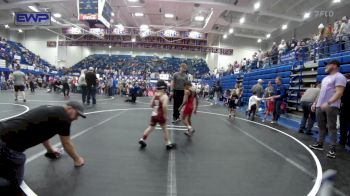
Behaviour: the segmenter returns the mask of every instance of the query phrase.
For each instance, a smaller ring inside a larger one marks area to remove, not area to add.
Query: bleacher
[[[337,60],[339,61],[341,65],[340,68],[340,72],[344,74],[349,73],[350,73],[350,51],[346,51],[346,52],[335,53],[330,55],[330,57],[322,59],[318,61],[318,66],[317,73],[318,71],[317,77],[317,81],[319,82],[323,81],[321,80],[327,76],[327,75],[326,71],[325,73],[326,64],[332,60]]]
[[[0,40],[0,59],[6,60],[6,67],[2,67],[2,71],[8,71],[13,68],[12,67],[12,63],[16,60],[18,60],[18,63],[24,65],[31,66],[35,65],[34,69],[39,72],[45,72],[49,69],[53,70],[56,68],[50,64],[46,61],[42,59],[37,55],[32,52],[26,48],[20,43],[12,41],[8,41]]]
[[[252,94],[251,89],[253,85],[257,84],[258,79],[260,79],[264,80],[264,82],[263,87],[266,88],[268,84],[268,82],[272,81],[272,84],[275,84],[275,78],[279,76],[280,77],[282,78],[282,84],[287,88],[289,88],[290,84],[290,78],[292,65],[282,65],[284,66],[279,66],[271,68],[256,70],[253,71],[244,75],[243,82],[243,97],[242,101],[245,103],[249,102],[249,97],[253,95]]]
[[[130,55],[111,55],[99,54],[95,54],[87,57],[76,64],[72,67],[74,71],[78,71],[82,69],[86,69],[90,67],[94,67],[103,69],[109,67],[113,69],[120,70],[124,72],[125,74],[129,74],[133,71],[143,71],[148,70],[151,72],[160,72],[173,73],[179,70],[179,65],[182,63],[186,63],[188,66],[189,73],[196,75],[200,75],[210,72],[207,63],[202,59],[196,59],[169,57],[160,58],[156,56],[137,56],[133,57]]]

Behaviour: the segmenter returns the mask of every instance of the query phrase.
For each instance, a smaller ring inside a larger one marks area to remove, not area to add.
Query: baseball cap
[[[167,89],[167,83],[166,85],[165,81],[161,80],[159,80],[156,85],[156,89],[158,90]]]
[[[76,110],[79,115],[83,118],[87,118],[86,117],[84,114],[84,106],[80,103],[76,101],[70,101],[66,103],[66,105],[71,107]]]
[[[262,79],[258,79],[258,82],[261,83],[264,81]]]

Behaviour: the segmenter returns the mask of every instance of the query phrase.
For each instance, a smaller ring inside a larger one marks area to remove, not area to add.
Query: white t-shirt
[[[347,23],[342,23],[340,28],[341,32],[338,33],[341,35],[346,35],[350,34],[350,23],[349,22]]]
[[[255,95],[254,95],[250,97],[249,100],[248,109],[251,110],[251,106],[258,103],[258,102],[262,100],[262,98],[260,98]]]

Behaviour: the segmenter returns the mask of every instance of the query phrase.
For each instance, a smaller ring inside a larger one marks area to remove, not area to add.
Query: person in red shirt
[[[198,105],[198,98],[195,91],[191,89],[192,85],[191,82],[187,81],[184,84],[184,88],[185,90],[184,95],[183,102],[179,109],[180,112],[183,108],[182,116],[182,120],[188,129],[185,133],[188,136],[192,136],[195,130],[192,127],[192,123],[191,119],[192,113],[196,114]]]
[[[159,124],[163,130],[163,134],[166,145],[166,149],[170,150],[176,147],[176,144],[172,143],[170,139],[168,130],[167,129],[167,113],[168,99],[169,99],[166,93],[165,92],[167,88],[166,84],[163,80],[159,80],[157,83],[156,91],[154,96],[151,101],[151,106],[153,109],[150,124],[146,129],[143,134],[142,138],[139,141],[140,146],[141,148],[145,148],[147,146],[146,141],[150,133],[154,130],[156,125]]]

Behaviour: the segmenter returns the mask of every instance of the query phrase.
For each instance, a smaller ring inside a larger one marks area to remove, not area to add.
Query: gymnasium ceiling
[[[151,28],[162,29],[166,29],[170,27],[180,30],[193,30],[208,33],[215,38],[221,37],[225,34],[232,36],[244,37],[256,39],[265,39],[267,34],[271,34],[271,38],[281,33],[281,26],[287,23],[288,29],[310,20],[315,16],[314,10],[327,10],[331,7],[343,6],[350,3],[350,0],[343,0],[339,3],[334,3],[333,0],[136,0],[137,2],[130,0],[109,0],[114,12],[113,20],[113,24],[121,24],[127,27],[138,27],[143,24],[148,24]],[[17,29],[13,24],[13,17],[12,13],[16,11],[31,11],[27,6],[34,6],[41,11],[50,11],[53,13],[59,13],[63,16],[58,20],[61,24],[55,24],[50,28],[60,28],[63,26],[71,26],[72,24],[83,25],[77,18],[77,0],[0,0],[0,19],[1,29],[7,23],[13,31]],[[204,21],[198,21],[195,20],[195,16],[204,16]],[[137,12],[144,13],[144,16],[140,17],[133,16]],[[303,15],[307,12],[311,13],[310,18],[305,19]],[[175,15],[173,18],[165,18],[166,13]],[[254,10],[254,5],[260,1],[260,7]],[[240,23],[241,17],[245,17],[245,23]],[[231,28],[235,29],[232,34],[228,33]]]

